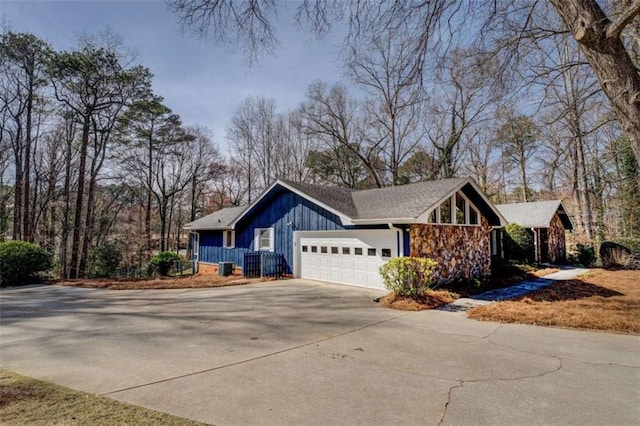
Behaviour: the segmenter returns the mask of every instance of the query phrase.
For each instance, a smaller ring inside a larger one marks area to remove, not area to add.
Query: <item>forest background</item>
[[[595,66],[590,53],[578,37],[555,2],[451,2],[399,3],[304,1],[299,6],[295,23],[321,38],[340,24],[346,35],[340,58],[344,67],[344,82],[311,81],[297,108],[282,110],[274,100],[257,93],[243,100],[227,125],[222,141],[215,140],[208,128],[183,125],[179,115],[152,88],[153,74],[115,33],[104,31],[79,37],[76,49],[60,51],[35,34],[14,32],[5,27],[0,44],[0,238],[39,243],[54,257],[55,275],[70,278],[95,275],[97,258],[117,251],[123,268],[141,273],[154,253],[167,250],[184,252],[188,247],[184,224],[223,207],[249,203],[277,179],[365,189],[460,176],[472,176],[495,203],[563,199],[576,228],[570,239],[592,245],[616,237],[640,237],[640,186],[637,139],[628,118]],[[224,2],[218,10],[205,0],[177,0],[167,3],[188,30],[239,50],[251,66],[259,66],[261,54],[278,54],[277,34],[270,21],[279,8],[279,2]],[[612,69],[630,64],[639,82],[640,26],[638,1],[593,2],[612,24],[621,23],[611,45],[625,53],[613,56]],[[640,96],[635,85],[625,91],[634,94],[637,109]]]

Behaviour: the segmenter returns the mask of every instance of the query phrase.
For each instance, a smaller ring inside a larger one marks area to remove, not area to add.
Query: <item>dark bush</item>
[[[8,241],[0,243],[0,285],[5,286],[11,286],[28,284],[33,282],[39,272],[48,271],[52,265],[52,260],[50,254],[36,244],[20,241]]]
[[[590,267],[594,265],[596,260],[596,255],[595,251],[594,246],[577,243],[574,248],[574,258],[576,262],[586,267]]]
[[[505,228],[507,238],[505,242],[507,247],[508,257],[512,259],[528,262],[532,262],[534,253],[533,236],[529,231],[516,223],[510,223]]]
[[[177,261],[181,261],[181,257],[177,253],[169,251],[164,251],[152,257],[151,264],[152,264],[157,266],[158,274],[161,276],[165,276],[169,275],[170,270],[173,263]]]
[[[94,277],[111,277],[115,275],[118,267],[119,267],[122,261],[122,256],[120,248],[116,244],[106,243],[97,248],[94,253]]]

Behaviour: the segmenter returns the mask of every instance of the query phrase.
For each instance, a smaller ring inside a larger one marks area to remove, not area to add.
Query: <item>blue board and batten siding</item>
[[[279,192],[260,203],[251,214],[245,217],[236,225],[235,248],[222,248],[222,231],[199,231],[200,237],[199,260],[208,263],[216,263],[225,261],[232,262],[239,266],[243,266],[243,258],[245,253],[254,251],[254,228],[274,228],[274,252],[283,254],[286,264],[286,273],[292,273],[293,267],[293,231],[340,230],[345,229],[338,216],[322,208],[303,197],[291,192]]]

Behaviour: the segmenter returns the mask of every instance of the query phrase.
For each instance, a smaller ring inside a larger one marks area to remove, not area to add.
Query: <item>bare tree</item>
[[[352,49],[347,65],[351,78],[370,94],[366,107],[367,124],[370,131],[366,132],[368,150],[379,153],[388,169],[390,185],[399,185],[399,168],[420,142],[423,135],[420,123],[424,113],[423,106],[425,99],[421,84],[421,75],[415,72],[415,62],[413,57],[416,51],[415,40],[408,37],[407,28],[401,27],[388,30],[374,37],[366,48]]]
[[[13,238],[33,241],[34,230],[31,221],[32,217],[31,164],[38,132],[39,115],[44,112],[41,103],[43,89],[48,85],[46,63],[50,50],[49,45],[31,34],[7,32],[3,34],[0,43],[0,68],[2,72],[2,88],[0,92],[0,107],[5,118],[10,117],[12,122],[3,124],[3,137],[10,141],[14,156],[15,180],[14,195]]]
[[[362,180],[370,180],[377,188],[385,185],[384,172],[379,162],[380,147],[378,143],[367,143],[364,127],[365,123],[360,111],[360,107],[357,101],[350,97],[345,87],[339,84],[329,87],[324,82],[316,81],[308,87],[306,97],[300,108],[303,132],[312,140],[315,155],[320,155],[321,164],[329,166],[336,165],[335,170],[337,182],[350,187],[359,187]],[[362,167],[367,172],[363,176]]]
[[[357,46],[388,30],[408,25],[407,36],[414,40],[413,69],[416,75],[422,74],[425,63],[438,60],[447,53],[447,48],[456,41],[464,42],[474,36],[453,24],[466,22],[470,17],[474,19],[479,33],[474,34],[483,48],[492,40],[483,33],[501,33],[492,49],[497,48],[505,60],[505,64],[514,64],[532,48],[528,41],[572,34],[616,112],[617,118],[629,139],[636,157],[640,160],[640,77],[622,38],[629,33],[624,31],[640,13],[640,2],[626,0],[617,8],[603,9],[596,0],[563,0],[503,2],[490,1],[470,2],[427,1],[418,3],[393,1],[369,2],[344,2],[325,0],[305,0],[298,7],[297,19],[318,35],[326,34],[337,21],[346,22],[349,28],[345,46]],[[278,5],[270,1],[267,8],[255,0],[246,0],[234,3],[236,10],[241,10],[242,22],[233,16],[225,20],[230,9],[229,3],[212,0],[170,0],[169,4],[188,28],[201,33],[211,32],[215,38],[224,42],[229,37],[246,48],[248,56],[256,58],[256,50],[273,52],[275,37],[273,20]],[[547,14],[538,12],[551,6],[561,16],[564,25],[557,27],[548,27],[549,23],[540,18]],[[260,34],[269,35],[261,40]],[[241,25],[241,31],[233,31]]]
[[[447,58],[443,59],[443,65],[434,73],[437,84],[430,95],[424,121],[425,130],[433,148],[433,156],[436,161],[436,173],[431,178],[454,178],[460,163],[467,157],[463,153],[472,147],[481,126],[494,117],[505,88],[491,82],[491,75],[495,73],[495,62],[488,60],[480,60],[476,51],[472,49],[453,49]]]
[[[498,131],[496,136],[498,141],[503,145],[503,162],[507,163],[518,168],[519,172],[522,192],[522,202],[530,201],[530,193],[529,182],[527,176],[527,167],[528,161],[535,152],[538,135],[538,130],[530,117],[523,115],[514,116],[510,114],[503,126]]]

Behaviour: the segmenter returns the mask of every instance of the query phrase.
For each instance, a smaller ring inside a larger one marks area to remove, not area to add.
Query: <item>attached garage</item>
[[[398,256],[399,241],[397,232],[392,230],[353,230],[349,231],[296,232],[294,236],[296,253],[296,276],[310,279],[378,289],[385,289],[378,268],[391,258]]]

